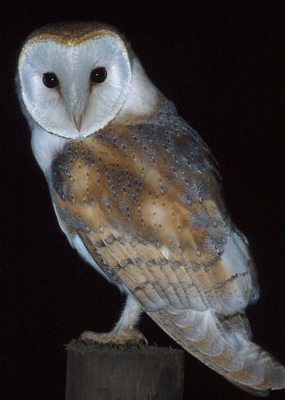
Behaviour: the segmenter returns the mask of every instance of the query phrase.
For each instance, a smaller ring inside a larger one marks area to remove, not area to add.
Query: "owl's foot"
[[[142,343],[147,344],[147,340],[138,330],[134,329],[128,329],[114,330],[108,333],[97,333],[90,331],[85,331],[79,336],[79,341],[87,343],[91,343],[93,342],[101,344],[110,344],[119,345],[132,344],[138,344]]]

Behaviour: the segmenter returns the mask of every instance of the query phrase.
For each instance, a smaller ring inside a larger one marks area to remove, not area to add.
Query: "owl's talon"
[[[139,332],[138,330],[134,329],[126,329],[122,330],[114,330],[108,333],[98,333],[90,331],[84,331],[79,337],[79,341],[84,343],[113,344],[117,345],[134,344],[143,344],[147,345],[148,344],[147,340],[144,335]]]

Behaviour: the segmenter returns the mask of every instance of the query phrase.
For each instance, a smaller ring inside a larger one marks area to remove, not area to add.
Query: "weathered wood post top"
[[[66,390],[66,400],[183,400],[184,367],[184,354],[183,350],[142,345],[138,346],[118,346],[85,344],[73,340],[67,347],[67,367]]]

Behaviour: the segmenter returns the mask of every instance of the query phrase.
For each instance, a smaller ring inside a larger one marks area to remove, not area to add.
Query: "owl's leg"
[[[112,331],[108,333],[97,333],[90,331],[85,331],[80,335],[79,340],[84,342],[111,343],[117,344],[119,345],[127,343],[133,343],[146,342],[146,339],[144,337],[135,327],[139,320],[139,318],[142,312],[142,309],[139,303],[135,300],[133,296],[128,295],[124,309],[120,318]]]

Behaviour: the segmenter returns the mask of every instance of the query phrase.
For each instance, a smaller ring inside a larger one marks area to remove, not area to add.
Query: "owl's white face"
[[[85,137],[95,132],[103,127],[114,118],[123,106],[129,89],[131,78],[131,67],[128,53],[123,41],[113,36],[92,38],[78,44],[62,43],[52,38],[38,41],[32,40],[28,41],[20,55],[19,66],[19,80],[22,99],[29,113],[35,122],[48,132],[67,138]]]

